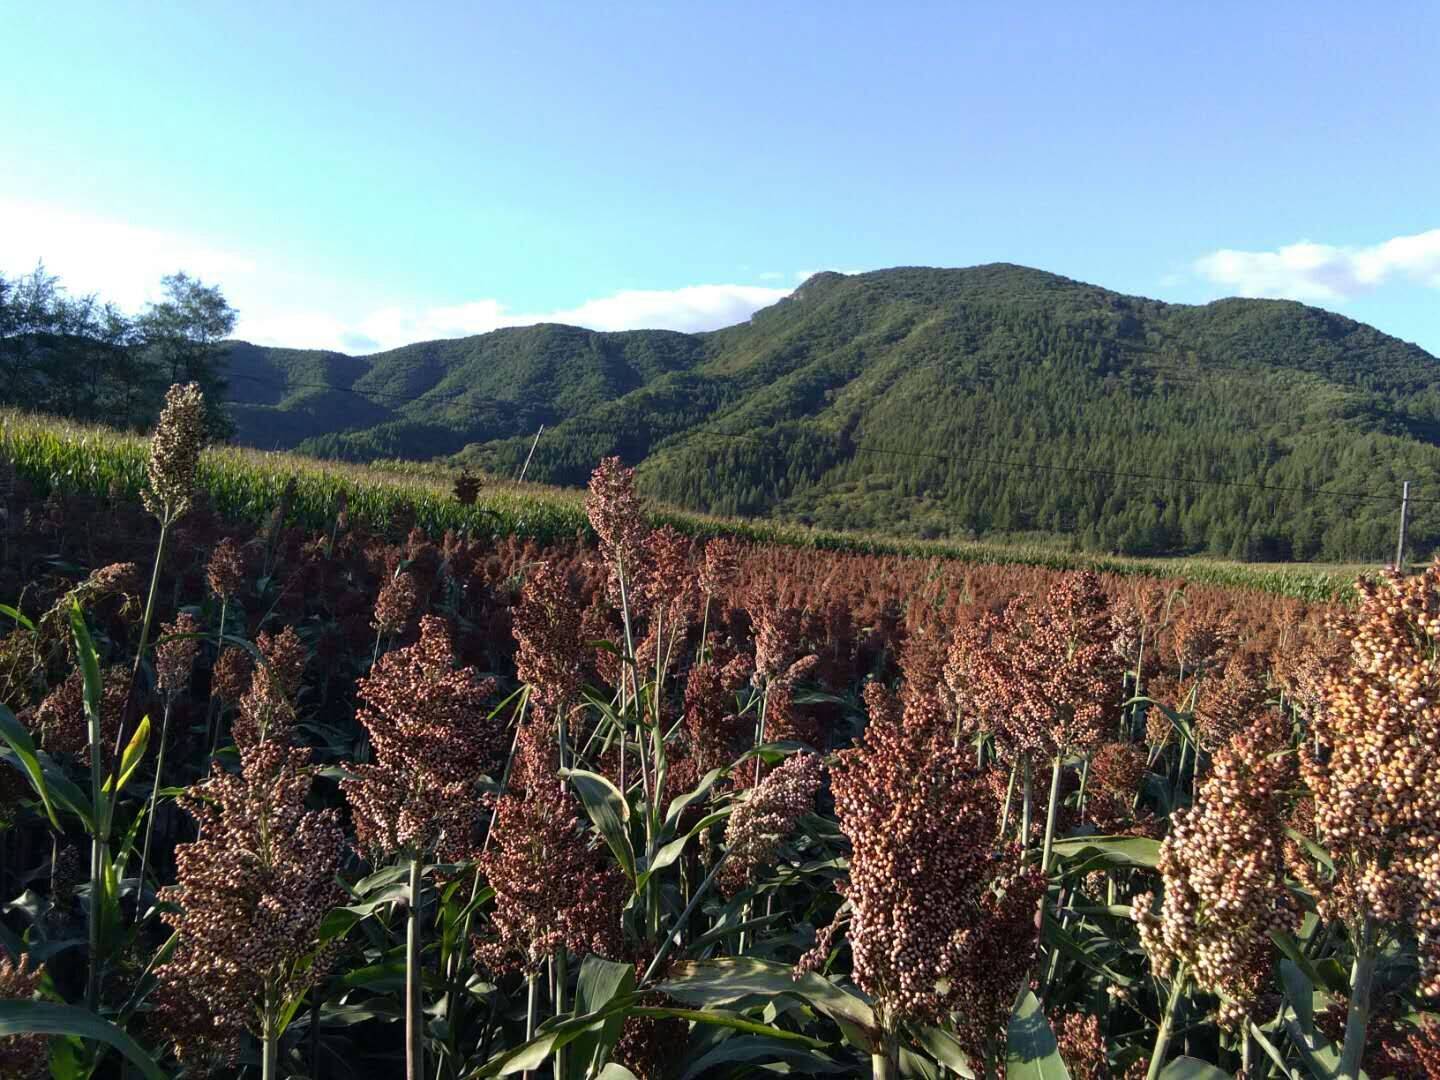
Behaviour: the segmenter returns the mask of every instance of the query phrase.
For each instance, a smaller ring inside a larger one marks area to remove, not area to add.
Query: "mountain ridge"
[[[644,488],[669,502],[699,510],[933,537],[1066,536],[1079,546],[1143,553],[1210,551],[1244,557],[1373,557],[1392,526],[1376,507],[1342,512],[1331,502],[1239,498],[1237,483],[1378,489],[1404,477],[1440,490],[1440,361],[1423,350],[1342,315],[1290,301],[1230,298],[1201,305],[1169,304],[1006,262],[967,268],[900,267],[852,275],[821,271],[785,298],[733,326],[694,334],[659,330],[601,331],[548,323],[410,345],[368,356],[231,345],[232,409],[243,442],[353,459],[446,457],[500,471],[517,469],[541,423],[548,429],[529,468],[532,479],[580,484],[599,456],[613,452],[638,465]],[[1158,472],[1198,481],[1162,489],[1097,475]],[[1098,474],[1059,485],[1038,482],[1065,466]],[[1417,521],[1416,543],[1440,542],[1440,530]]]

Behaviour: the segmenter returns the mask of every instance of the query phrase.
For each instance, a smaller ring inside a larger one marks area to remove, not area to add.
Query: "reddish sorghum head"
[[[373,756],[372,763],[350,767],[354,777],[341,783],[354,817],[357,838],[366,849],[388,855],[404,850],[416,853],[438,852],[449,862],[474,856],[483,809],[475,784],[485,775],[497,775],[507,747],[502,723],[491,719],[488,702],[495,690],[494,681],[457,665],[450,630],[442,619],[427,615],[421,619],[419,640],[413,645],[384,654],[359,685],[360,710],[357,715],[368,736]]]
[[[1284,827],[1295,773],[1294,755],[1288,753],[1290,729],[1278,716],[1262,716],[1215,753],[1209,774],[1201,786],[1194,807],[1175,811],[1158,859],[1164,894],[1158,915],[1152,913],[1153,898],[1146,894],[1135,899],[1134,911],[1142,942],[1158,975],[1169,978],[1183,963],[1198,987],[1223,998],[1219,1021],[1232,1028],[1248,1016],[1271,977],[1274,952],[1270,933],[1293,929],[1299,914],[1286,884]]]
[[[1434,779],[1440,760],[1440,565],[1440,561],[1408,579],[1391,570],[1378,580],[1361,581],[1359,608],[1336,627],[1350,644],[1350,666],[1333,671],[1324,683],[1323,704],[1312,719],[1311,738],[1302,744],[1302,772],[1314,801],[1314,836],[1331,855],[1335,872],[1317,870],[1307,859],[1296,860],[1296,874],[1313,886],[1321,917],[1346,920],[1353,928],[1363,919],[1411,928],[1419,934],[1423,994],[1440,994],[1440,859],[1436,856],[1440,810],[1440,786]]]
[[[172,1040],[181,1059],[236,1059],[241,1031],[260,1035],[263,1008],[294,999],[327,976],[330,957],[324,952],[310,964],[321,919],[346,896],[336,879],[346,842],[335,811],[306,810],[305,803],[313,781],[310,751],[269,742],[241,749],[241,772],[232,775],[217,765],[209,778],[191,789],[181,803],[198,823],[198,840],[176,847],[177,884],[162,890],[163,918],[180,937],[174,955],[156,969],[155,1021]]]
[[[883,690],[867,690],[867,697],[882,705],[855,747],[838,753],[831,784],[840,824],[853,846],[847,895],[854,912],[849,931],[855,984],[875,998],[882,1023],[893,1031],[902,1021],[933,1022],[950,1014],[962,1018],[959,1037],[974,1052],[1003,1030],[1017,989],[1033,958],[1037,937],[1036,910],[1045,880],[1036,869],[1015,870],[1017,859],[999,857],[993,845],[997,830],[996,806],[986,784],[969,772],[963,754],[915,734]]]
[[[766,776],[732,812],[725,829],[726,860],[716,882],[724,896],[733,896],[754,881],[759,871],[773,864],[781,846],[794,831],[801,817],[812,810],[822,780],[823,768],[819,754],[801,752],[793,755]]]
[[[172,623],[162,626],[161,631],[162,642],[156,646],[155,666],[158,690],[170,696],[183,692],[188,685],[192,669],[201,644],[200,635],[204,630],[197,619],[188,612],[181,612]],[[162,640],[168,637],[173,640]]]

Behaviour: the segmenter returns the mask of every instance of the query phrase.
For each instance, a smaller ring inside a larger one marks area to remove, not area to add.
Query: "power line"
[[[1314,497],[1394,502],[1393,496],[1369,492],[1339,491],[1298,486],[1177,476],[1002,459],[970,454],[962,456],[932,452],[868,446],[850,441],[846,447],[855,453],[933,460],[955,465],[982,464],[998,468],[1031,470],[1054,473],[1116,478],[1147,482],[1233,488],[1277,493],[1300,494]],[[423,398],[316,383],[287,382],[282,390],[313,389],[389,399],[399,404],[418,404]],[[757,435],[702,429],[688,433],[692,436],[707,436],[770,445],[773,440]],[[562,425],[581,427],[591,424],[590,430],[602,434],[614,434],[614,430],[582,417],[573,417],[562,421]],[[486,415],[484,410],[452,401],[427,403],[439,408],[462,409],[475,416]],[[262,377],[231,373],[227,377],[275,385]],[[1409,505],[1440,503],[1440,498],[1422,498],[1411,495]],[[827,435],[839,442],[839,435]]]

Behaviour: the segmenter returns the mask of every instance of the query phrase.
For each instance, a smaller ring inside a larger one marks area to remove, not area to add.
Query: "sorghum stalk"
[[[146,603],[142,619],[140,635],[134,667],[133,677],[138,678],[148,642],[149,634],[155,608],[155,602],[164,555],[167,545],[169,529],[174,519],[167,508],[160,520],[160,530],[150,584],[148,590]],[[117,741],[117,752],[120,745]]]
[[[412,855],[409,866],[406,947],[406,1080],[423,1080],[424,1056],[421,972],[420,905],[422,885],[422,867],[420,857]]]
[[[757,719],[755,742],[756,751],[764,744],[766,727],[768,698],[769,698],[769,685],[767,680],[765,691],[761,695]],[[761,759],[757,752],[755,764],[753,784],[758,785],[760,781]]]
[[[108,858],[108,822],[101,824],[103,752],[101,734],[101,715],[98,701],[92,708],[91,695],[87,693],[85,708],[87,716],[91,780],[91,802],[96,817],[92,834],[90,869],[90,899],[88,915],[88,965],[86,991],[86,1006],[92,1012],[97,1012],[99,1001],[100,979],[100,948],[102,905],[101,898],[105,862]],[[83,625],[83,618],[77,606],[72,617],[77,621],[77,625]],[[82,646],[88,645],[88,639]]]
[[[1363,918],[1359,933],[1356,938],[1344,1042],[1337,1074],[1343,1080],[1354,1080],[1359,1076],[1361,1061],[1365,1047],[1365,1037],[1371,1010],[1373,981],[1377,959],[1375,920],[1367,913]]]
[[[1176,970],[1170,995],[1158,1029],[1155,1043],[1153,1047],[1146,1080],[1156,1080],[1162,1071],[1174,1028],[1174,1020],[1188,977],[1186,964],[1181,963]]]
[[[647,984],[655,975],[678,941],[688,922],[716,879],[731,851],[727,849],[722,851],[709,873],[695,891],[690,901],[657,950],[655,955],[640,981],[641,986]]]
[[[212,757],[215,750],[215,744],[218,740],[218,730],[212,737],[212,725],[218,724],[218,717],[217,712],[218,696],[214,693],[213,686],[207,706],[206,727],[206,740],[211,746]],[[222,597],[219,622],[216,635],[216,657],[217,661],[223,648],[225,623],[228,609],[228,597]]]
[[[274,999],[275,995],[273,987],[267,987],[264,1006],[262,1046],[262,1080],[279,1080],[278,1057],[280,1033],[279,1029],[278,1004]]]
[[[882,1037],[882,1043],[872,1054],[872,1071],[874,1080],[895,1080],[899,1076],[898,1043],[894,1033],[886,1031]]]
[[[1003,839],[1008,828],[1010,815],[1017,775],[1018,762],[1013,762],[1011,768],[1007,785],[1004,803],[1002,811],[998,836]]]
[[[1023,778],[1022,811],[1021,833],[1020,842],[1022,857],[1027,852],[1031,828],[1033,800],[1031,763],[1028,753],[1022,758]]]
[[[525,1042],[529,1042],[534,1038],[538,1009],[538,991],[537,972],[533,971],[527,975],[527,1002],[526,1011]],[[532,1075],[531,1071],[527,1069],[522,1073],[522,1077],[528,1080]]]
[[[1050,871],[1054,834],[1057,816],[1057,804],[1059,800],[1059,789],[1063,760],[1063,755],[1057,753],[1052,763],[1052,773],[1046,823],[1042,849],[1041,862],[1042,871],[1048,876]]]
[[[554,953],[554,973],[555,977],[554,1000],[554,1012],[558,1017],[567,1010],[567,990],[568,968],[566,947],[562,944]],[[554,1055],[554,1077],[563,1078],[565,1074],[566,1055],[564,1047],[558,1047]]]

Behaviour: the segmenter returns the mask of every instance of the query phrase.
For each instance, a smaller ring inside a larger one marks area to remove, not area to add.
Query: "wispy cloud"
[[[1243,295],[1336,303],[1370,292],[1394,280],[1410,280],[1440,290],[1440,227],[1421,233],[1397,237],[1367,247],[1340,246],[1304,241],[1269,251],[1218,250],[1195,261],[1194,268],[1205,279]]]
[[[334,310],[297,305],[295,298],[305,279],[256,254],[238,251],[188,235],[95,218],[37,204],[0,200],[0,272],[12,275],[27,272],[42,258],[72,294],[94,293],[131,311],[158,297],[160,278],[180,268],[221,286],[240,313],[236,336],[261,344],[369,353],[418,341],[465,336],[505,327],[557,321],[602,330],[652,329],[709,330],[736,323],[789,294],[789,287],[736,284],[699,284],[659,290],[625,290],[587,300],[571,307],[542,310],[513,310],[499,298],[479,298],[465,303],[436,306],[389,304]]]

